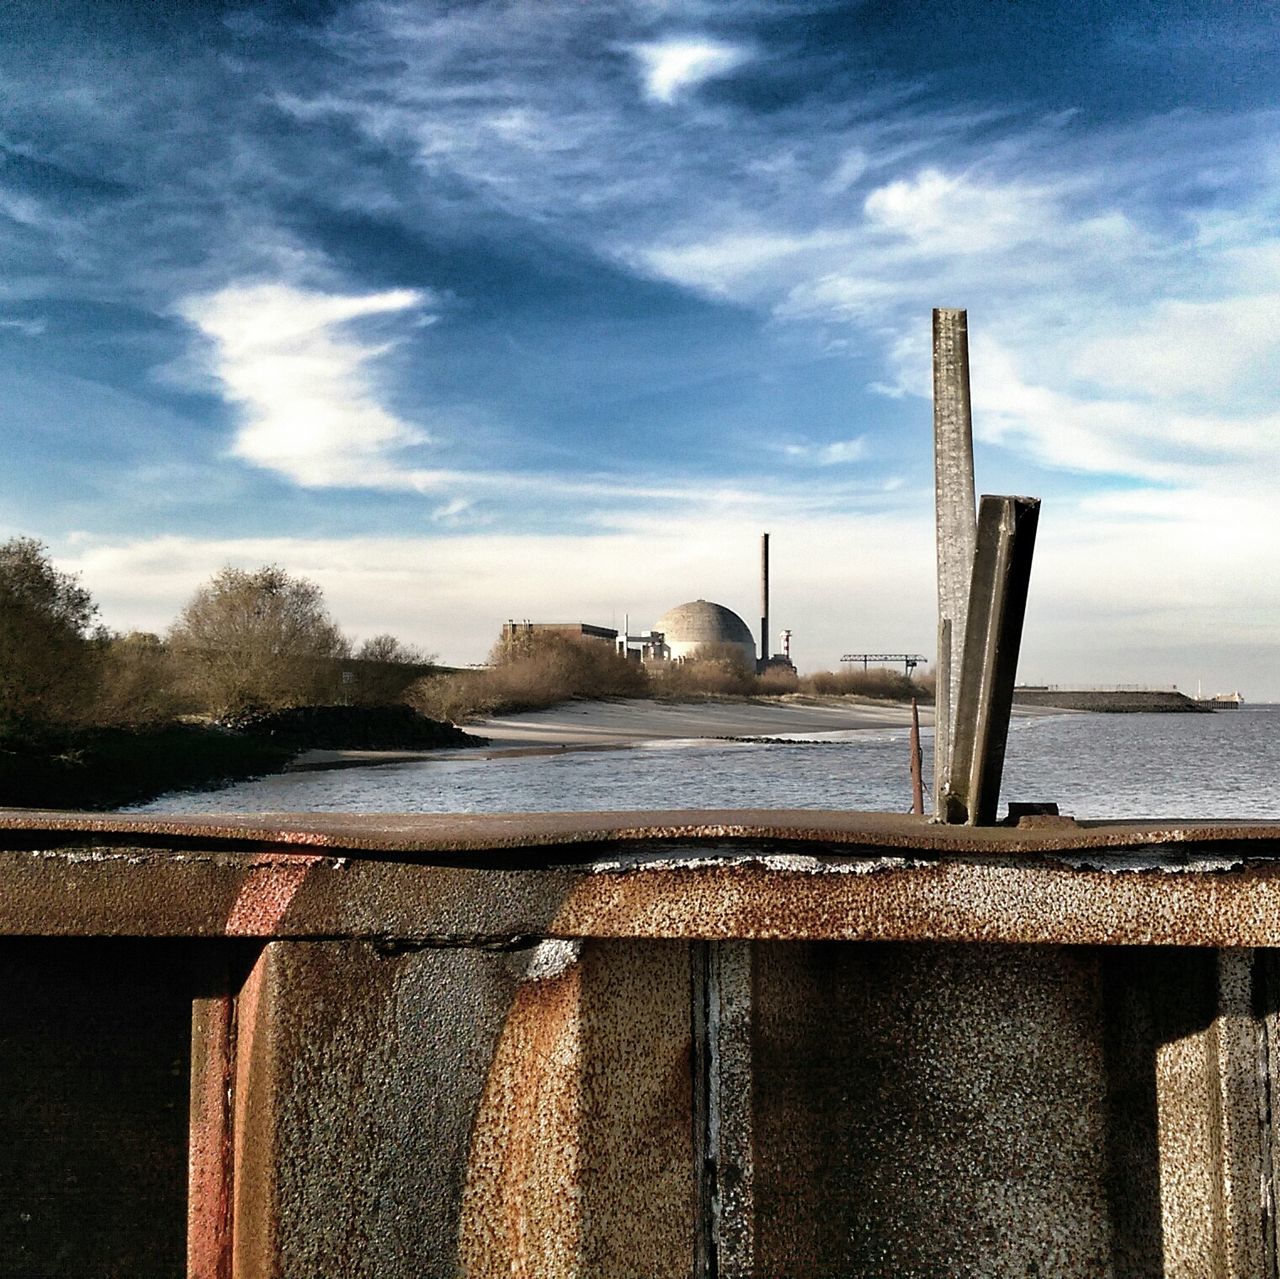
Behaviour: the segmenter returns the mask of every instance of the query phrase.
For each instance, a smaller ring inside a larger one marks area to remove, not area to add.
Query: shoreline
[[[664,743],[810,743],[840,739],[847,733],[911,727],[910,704],[838,697],[803,696],[793,699],[710,699],[670,702],[647,699],[615,699],[567,702],[551,708],[492,717],[459,726],[488,740],[485,746],[414,751],[312,750],[297,755],[283,771],[301,772],[481,758],[485,760],[633,749]],[[1014,705],[1015,718],[1034,718],[1081,713],[1062,708]],[[933,733],[933,705],[919,707],[922,734]]]
[[[792,700],[731,699],[669,702],[646,699],[624,699],[568,702],[548,709],[494,717],[465,724],[464,729],[488,740],[486,746],[416,752],[317,750],[303,752],[286,766],[288,773],[436,760],[538,756],[571,752],[631,749],[655,743],[774,740],[812,741],[858,731],[910,728],[910,704],[814,697]],[[921,729],[933,727],[933,707],[920,707]]]

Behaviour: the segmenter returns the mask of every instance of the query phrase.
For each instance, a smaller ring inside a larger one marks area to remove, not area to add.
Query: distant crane
[[[881,664],[902,662],[904,666],[904,673],[909,676],[912,670],[919,664],[927,661],[926,657],[920,654],[853,653],[842,655],[840,662],[862,662],[865,672],[871,663]]]

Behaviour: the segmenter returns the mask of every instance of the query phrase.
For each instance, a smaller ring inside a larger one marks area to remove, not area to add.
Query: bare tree
[[[358,660],[403,665],[430,664],[433,660],[433,656],[424,653],[415,646],[406,644],[390,633],[382,633],[364,641],[354,655]]]
[[[91,708],[96,677],[95,649],[90,636],[98,612],[88,592],[80,586],[76,577],[53,568],[43,544],[29,537],[17,537],[0,545],[0,729],[48,722],[63,723],[84,718]]]
[[[430,670],[435,658],[414,646],[406,644],[389,633],[382,633],[364,641],[355,654],[351,682],[344,690],[354,702],[367,705],[389,705],[401,702],[408,687]]]
[[[327,612],[320,587],[307,579],[293,577],[273,564],[251,572],[227,566],[193,596],[169,632],[169,642],[178,657],[189,692],[208,711],[217,714],[317,703],[334,700],[340,675],[337,662],[349,654],[349,644]]]

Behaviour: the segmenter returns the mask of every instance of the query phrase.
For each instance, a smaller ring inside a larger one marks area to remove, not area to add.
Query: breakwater
[[[1194,713],[1211,712],[1212,708],[1202,704],[1175,689],[1063,689],[1040,686],[1017,687],[1014,692],[1014,704],[1050,707],[1059,709],[1105,713]]]

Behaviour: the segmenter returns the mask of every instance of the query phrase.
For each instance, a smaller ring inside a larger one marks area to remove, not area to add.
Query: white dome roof
[[[754,663],[756,652],[755,641],[749,628],[737,614],[720,604],[704,600],[696,600],[679,605],[667,611],[654,625],[653,629],[663,633],[673,658],[687,657],[702,645],[729,644],[742,648],[745,657]]]

